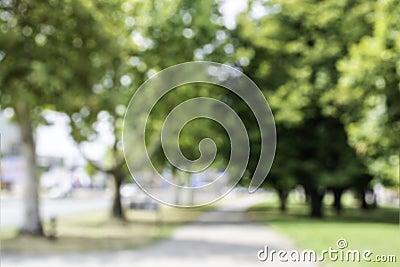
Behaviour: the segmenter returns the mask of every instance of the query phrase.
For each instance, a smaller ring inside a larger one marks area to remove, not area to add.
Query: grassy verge
[[[156,212],[152,211],[137,211],[129,210],[127,213],[127,221],[125,222],[110,220],[107,212],[101,212],[89,213],[59,218],[57,222],[56,233],[56,239],[41,238],[24,236],[18,236],[16,229],[7,229],[0,232],[1,248],[2,252],[9,252],[50,253],[73,252],[104,251],[129,249],[141,247],[151,244],[156,240],[168,237],[176,227],[194,220],[204,211],[200,209],[192,210],[177,209],[168,207],[162,207],[160,211]],[[44,222],[45,232],[49,232],[50,226],[48,222]]]
[[[343,239],[347,241],[348,247],[343,250],[358,250],[362,252],[370,249],[373,253],[370,259],[374,260],[376,255],[395,255],[398,263],[388,262],[343,262],[339,260],[335,262],[328,259],[321,263],[322,266],[332,266],[359,267],[364,266],[395,267],[400,261],[400,239],[399,216],[399,209],[393,208],[379,208],[375,210],[363,211],[353,207],[347,207],[340,216],[336,215],[327,208],[326,217],[323,219],[313,219],[308,217],[308,208],[303,204],[290,203],[287,213],[282,213],[278,210],[276,202],[268,202],[252,207],[249,211],[249,215],[253,218],[266,224],[274,228],[283,234],[293,239],[298,248],[303,249],[311,249],[319,253],[332,247],[332,249],[338,249],[336,240]]]

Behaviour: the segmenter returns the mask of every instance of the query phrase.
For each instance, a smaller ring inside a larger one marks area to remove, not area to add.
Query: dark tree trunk
[[[277,189],[278,194],[280,202],[280,211],[282,212],[286,212],[287,210],[287,200],[289,193],[289,191],[284,189]]]
[[[366,210],[368,209],[368,205],[366,199],[365,189],[360,189],[359,193],[360,203],[360,207],[361,209]]]
[[[307,187],[302,187],[304,188],[305,198],[305,202],[308,203],[310,202],[310,195]]]
[[[342,205],[341,198],[343,194],[344,190],[343,188],[333,188],[332,190],[334,197],[334,201],[333,205],[334,209],[337,214],[341,214],[343,208]]]
[[[124,177],[124,175],[117,171],[115,171],[111,174],[113,174],[114,184],[114,194],[112,208],[112,218],[120,220],[125,220],[125,218],[121,201],[120,187],[121,187]]]
[[[309,193],[311,209],[310,216],[314,218],[322,218],[323,216],[323,204],[322,202],[325,192],[317,190],[316,188],[309,188],[308,193]]]
[[[39,210],[39,180],[37,171],[36,154],[32,123],[31,117],[31,113],[30,113],[26,103],[20,103],[15,107],[16,119],[20,128],[22,140],[22,152],[26,162],[26,166],[27,176],[24,182],[23,209],[23,223],[19,231],[20,234],[25,234],[39,236],[44,236],[44,234],[41,222]]]

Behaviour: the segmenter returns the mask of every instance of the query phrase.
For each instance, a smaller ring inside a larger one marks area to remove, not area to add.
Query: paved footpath
[[[261,195],[247,195],[232,202],[232,197],[227,200],[216,210],[205,213],[198,221],[177,229],[171,237],[148,247],[130,251],[102,252],[79,254],[37,255],[1,255],[1,267],[44,267],[48,266],[61,267],[81,266],[86,267],[108,266],[129,267],[230,267],[276,266],[292,266],[315,267],[315,264],[305,263],[283,263],[276,260],[272,262],[260,262],[257,257],[257,252],[267,246],[271,249],[277,250],[282,249],[289,250],[294,248],[292,242],[268,227],[251,221],[245,216],[244,209],[262,200]]]

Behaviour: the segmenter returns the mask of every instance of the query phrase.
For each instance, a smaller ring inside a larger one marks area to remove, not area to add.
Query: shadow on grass
[[[307,222],[311,223],[316,222],[332,222],[355,223],[370,223],[399,224],[399,209],[388,207],[379,207],[375,209],[363,210],[358,208],[348,207],[344,209],[340,215],[336,214],[331,207],[325,207],[325,216],[321,219],[309,217],[309,208],[304,204],[291,204],[286,212],[281,212],[274,203],[264,203],[250,208],[248,211],[249,216],[256,221],[266,223],[271,222],[291,222],[295,221],[300,222]]]

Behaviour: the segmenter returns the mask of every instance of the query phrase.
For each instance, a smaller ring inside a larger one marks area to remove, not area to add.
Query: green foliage
[[[2,64],[0,66],[1,104],[3,108],[10,106],[14,107],[19,101],[31,107],[31,111],[51,108],[63,111],[78,110],[87,102],[95,102],[96,100],[89,97],[94,83],[103,76],[112,54],[116,49],[112,42],[109,34],[95,15],[95,7],[91,7],[81,1],[52,1],[48,2],[22,0],[20,1],[2,1],[1,6],[0,47]]]
[[[268,181],[275,187],[283,187],[292,188],[297,182],[314,185],[320,188],[328,188],[332,186],[346,187],[366,182],[359,178],[367,171],[363,165],[368,165],[368,171],[385,183],[387,177],[391,177],[392,182],[396,179],[398,170],[397,156],[399,147],[398,139],[399,107],[399,44],[399,19],[398,14],[399,6],[397,1],[376,2],[362,1],[251,1],[249,11],[240,15],[238,27],[233,34],[237,39],[236,52],[246,49],[250,62],[249,66],[243,66],[244,70],[264,91],[274,113],[278,131],[278,145],[274,164]],[[264,9],[264,15],[258,18],[251,15],[251,10],[255,7]],[[363,154],[372,154],[366,161]]]
[[[114,142],[106,156],[105,165],[123,170],[121,134],[125,110],[135,89],[158,71],[175,64],[195,60],[212,60],[232,65],[243,70],[261,88],[269,103],[274,114],[278,131],[278,144],[275,161],[268,179],[270,185],[278,189],[291,189],[299,183],[325,189],[336,187],[366,186],[369,181],[365,166],[377,181],[392,185],[397,185],[400,124],[400,5],[398,0],[374,1],[352,0],[293,0],[249,1],[249,8],[238,17],[238,26],[230,31],[222,24],[222,15],[219,10],[220,1],[162,0],[155,1],[121,0],[106,1],[56,0],[45,2],[28,0],[10,1],[0,0],[0,108],[26,105],[33,120],[39,124],[42,109],[54,109],[67,113],[71,119],[71,135],[79,143],[94,141],[101,132],[100,123],[109,123],[114,136]],[[162,98],[151,114],[147,127],[147,145],[159,133],[166,115],[178,104],[193,97],[204,96],[216,98],[230,105],[243,120],[250,136],[251,152],[247,173],[251,176],[256,166],[260,149],[260,134],[256,120],[245,103],[232,93],[202,85],[186,85]],[[213,137],[219,152],[216,165],[220,166],[229,159],[230,151],[225,130],[203,119],[186,126],[181,133],[180,144],[183,154],[192,159],[199,157],[198,144],[203,137]],[[155,148],[152,159],[160,170],[165,166],[165,157],[160,146]],[[264,15],[255,16],[254,10]]]
[[[398,1],[379,1],[374,4],[374,11],[372,15],[373,27],[373,32],[365,36],[358,42],[351,45],[349,55],[339,61],[337,65],[341,75],[336,90],[328,97],[336,104],[336,109],[346,122],[350,142],[360,156],[368,163],[370,172],[389,185],[398,185],[398,179],[400,139],[400,45],[400,5]]]

